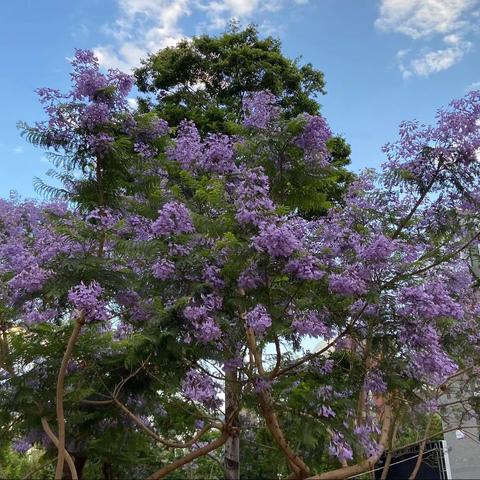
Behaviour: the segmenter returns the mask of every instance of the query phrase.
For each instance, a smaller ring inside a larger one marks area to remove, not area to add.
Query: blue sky
[[[20,137],[15,125],[20,119],[31,123],[44,117],[33,90],[42,86],[67,88],[69,78],[68,58],[75,47],[95,49],[103,65],[127,70],[137,65],[140,58],[181,38],[200,33],[220,33],[230,18],[236,17],[244,24],[254,21],[263,33],[277,36],[282,40],[284,52],[292,58],[300,56],[324,72],[329,93],[321,99],[322,111],[336,132],[342,134],[352,146],[353,168],[378,167],[383,161],[381,145],[395,137],[400,120],[416,118],[426,122],[432,121],[437,108],[473,88],[480,88],[480,0],[78,0],[71,2],[60,0],[0,1],[0,17],[3,21],[0,33],[0,53],[2,61],[0,80],[0,159],[1,163],[0,196],[7,196],[12,188],[24,196],[35,196],[32,181],[33,176],[44,176],[49,167],[41,151],[30,146]]]

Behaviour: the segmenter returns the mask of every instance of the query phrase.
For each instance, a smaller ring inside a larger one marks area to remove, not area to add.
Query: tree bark
[[[102,470],[103,480],[113,480],[113,466],[111,463],[103,462],[102,465]]]
[[[225,480],[240,480],[240,433],[239,429],[240,425],[239,418],[240,392],[239,375],[238,369],[234,369],[233,371],[226,373],[225,380],[225,418],[232,418],[230,434],[225,444],[224,457]]]
[[[65,446],[65,421],[63,403],[64,389],[64,385],[68,364],[72,355],[74,347],[79,336],[84,322],[84,317],[82,313],[75,321],[73,330],[70,336],[62,361],[57,380],[56,397],[56,408],[58,428],[58,454],[57,465],[55,475],[55,480],[61,480],[64,467],[66,453]]]
[[[169,464],[157,471],[150,475],[147,480],[158,480],[163,478],[170,473],[187,464],[199,457],[204,456],[217,449],[224,445],[230,435],[225,431],[220,437],[208,444],[200,448],[194,450],[189,453],[183,457]]]

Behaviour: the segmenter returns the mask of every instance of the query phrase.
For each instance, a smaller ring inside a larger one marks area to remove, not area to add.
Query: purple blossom
[[[70,289],[68,295],[68,299],[72,305],[73,305],[85,315],[85,320],[90,322],[95,321],[104,321],[108,319],[108,313],[106,303],[101,298],[103,294],[103,289],[98,282],[93,281],[87,286],[82,282],[78,285]]]
[[[166,280],[171,279],[174,275],[176,270],[176,266],[172,261],[165,259],[159,259],[152,267],[152,272],[154,277],[161,280]]]
[[[244,123],[246,127],[262,129],[266,129],[269,124],[279,118],[279,110],[276,105],[277,99],[270,91],[259,91],[250,93],[245,96],[243,101]]]
[[[148,144],[167,134],[169,129],[168,124],[165,120],[157,117],[150,120],[149,117],[146,122],[140,122],[141,116],[138,123],[127,125],[127,127],[133,134],[138,142],[144,144]]]
[[[185,205],[177,201],[173,201],[165,204],[159,212],[158,218],[152,223],[151,228],[153,233],[158,236],[168,236],[173,234],[192,233],[194,229],[190,213]]]
[[[344,436],[339,432],[334,431],[331,437],[331,441],[328,447],[328,451],[330,455],[336,457],[341,462],[353,459],[353,451],[349,444],[345,440]]]
[[[384,379],[384,374],[379,370],[370,370],[365,377],[364,383],[364,387],[366,391],[370,391],[375,394],[383,393],[387,391],[387,385]]]
[[[259,304],[256,306],[246,314],[246,321],[247,327],[252,329],[256,335],[263,335],[266,331],[272,324],[272,320],[266,309],[263,305]]]
[[[290,257],[296,250],[300,248],[301,243],[293,228],[285,223],[280,225],[270,224],[261,224],[259,230],[259,234],[252,239],[252,244],[256,250],[268,253],[272,258],[283,257]]]
[[[101,208],[97,208],[91,211],[86,217],[86,221],[92,224],[96,227],[100,227],[106,229],[111,229],[118,221],[117,216],[113,214],[111,210],[103,207]]]
[[[317,412],[318,415],[324,417],[328,418],[329,417],[335,417],[336,415],[334,411],[331,407],[326,405],[321,405],[323,406],[320,406]]]
[[[378,263],[386,261],[390,256],[396,249],[396,242],[388,238],[383,235],[377,235],[368,245],[363,247],[359,253],[359,257],[363,260],[369,262],[373,262]]]
[[[325,273],[320,269],[319,260],[315,257],[311,255],[305,255],[298,258],[290,260],[285,267],[285,271],[290,274],[301,280],[318,280],[322,278]]]
[[[35,263],[33,263],[24,270],[15,275],[15,276],[7,282],[11,290],[15,292],[15,296],[19,296],[22,292],[26,293],[30,293],[41,290],[47,280],[51,275],[52,273],[40,267]]]
[[[305,151],[306,158],[310,161],[315,161],[320,166],[325,166],[328,164],[329,156],[327,145],[327,141],[332,135],[330,128],[324,118],[319,115],[302,114],[305,120],[305,124],[303,132],[296,140],[296,144]]]
[[[401,305],[398,312],[407,318],[413,316],[421,318],[431,319],[445,317],[451,317],[461,321],[464,315],[463,307],[451,297],[442,281],[437,280],[420,285],[406,287],[400,290],[399,295],[399,302]]]
[[[90,130],[94,129],[98,126],[107,123],[111,118],[111,113],[109,105],[105,103],[100,102],[98,103],[94,103],[87,105],[83,111],[83,123],[86,128]]]
[[[292,323],[292,329],[301,335],[308,335],[314,337],[318,337],[329,338],[331,335],[331,328],[328,327],[325,322],[328,314],[326,312],[310,311],[301,312],[298,316]]]
[[[151,146],[145,143],[141,142],[136,142],[134,145],[134,152],[138,154],[142,157],[147,159],[152,158],[155,156],[156,152]]]
[[[329,280],[329,287],[331,292],[337,294],[349,296],[354,295],[360,295],[366,293],[367,287],[365,283],[359,276],[352,272],[352,273],[347,272],[342,274],[334,274],[330,275]]]
[[[242,289],[247,290],[256,288],[262,285],[264,282],[260,275],[258,271],[258,267],[256,263],[252,263],[242,272],[240,274],[238,278],[238,286]]]
[[[363,448],[367,457],[370,457],[377,454],[379,452],[380,446],[376,440],[372,439],[372,435],[378,434],[378,429],[368,423],[364,425],[359,425],[355,427],[354,432],[359,442]]]
[[[28,452],[32,446],[31,443],[24,438],[20,438],[13,441],[13,445],[12,446],[13,450],[17,452],[18,453],[24,454]]]
[[[192,401],[198,402],[210,409],[218,408],[220,401],[218,397],[218,389],[211,377],[203,373],[201,373],[191,368],[187,373],[182,383],[182,389],[185,396]]]
[[[87,139],[88,144],[91,149],[96,155],[103,156],[109,152],[111,146],[115,139],[111,136],[105,133],[101,132],[101,133],[89,135]]]
[[[209,283],[212,287],[216,289],[220,289],[224,288],[225,284],[221,277],[221,271],[218,267],[211,265],[206,264],[203,269],[202,277],[205,282]]]
[[[232,138],[226,135],[218,134],[209,134],[204,143],[203,151],[200,166],[203,170],[216,173],[223,174],[229,173],[235,170],[233,143]]]
[[[240,170],[239,177],[239,181],[235,184],[234,197],[234,203],[237,210],[236,217],[237,221],[242,224],[249,224],[258,225],[264,221],[269,213],[274,209],[274,205],[269,196],[269,180],[262,167],[248,169],[244,168]]]
[[[243,359],[238,357],[236,358],[226,359],[224,360],[222,369],[227,373],[243,367],[244,365]]]
[[[167,150],[167,154],[169,158],[178,162],[183,169],[190,170],[195,169],[199,158],[202,158],[203,152],[203,147],[200,135],[195,125],[192,121],[183,120],[179,126],[175,145]]]
[[[184,317],[188,320],[193,328],[195,336],[199,342],[206,343],[217,340],[221,337],[221,331],[212,315],[221,307],[221,301],[219,304],[217,297],[211,295],[203,297],[203,304],[197,305],[191,305],[186,307],[183,312]]]
[[[24,314],[22,318],[24,322],[27,326],[31,326],[37,324],[48,322],[58,316],[58,310],[51,308],[45,308],[41,300],[39,299],[29,301],[25,302],[23,309]]]

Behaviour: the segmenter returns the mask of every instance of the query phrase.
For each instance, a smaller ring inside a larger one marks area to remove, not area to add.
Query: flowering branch
[[[393,422],[392,421],[392,408],[387,401],[384,405],[382,424],[382,429],[379,442],[379,447],[376,453],[365,460],[354,465],[333,470],[309,477],[307,480],[339,480],[362,474],[373,468],[383,453],[388,443],[388,440]]]

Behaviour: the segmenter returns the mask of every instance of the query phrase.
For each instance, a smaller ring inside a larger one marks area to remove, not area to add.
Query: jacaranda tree
[[[478,218],[480,93],[473,92],[439,112],[436,126],[403,123],[398,141],[386,146],[387,162],[379,175],[368,169],[351,185],[340,206],[319,217],[306,216],[288,198],[300,172],[307,179],[321,173],[331,160],[327,144],[333,133],[320,115],[285,116],[274,94],[265,90],[244,95],[242,124],[234,136],[219,133],[203,136],[189,119],[172,128],[157,116],[128,110],[126,99],[132,80],[116,71],[102,74],[92,53],[76,51],[72,92],[39,91],[46,105],[47,123],[25,129],[30,140],[51,150],[63,188],[44,190],[69,203],[34,204],[13,199],[1,203],[2,357],[2,411],[6,434],[19,450],[42,441],[50,455],[57,458],[56,476],[79,478],[86,462],[101,462],[104,478],[133,475],[154,479],[190,475],[213,478],[223,475],[217,454],[235,437],[247,449],[253,444],[259,457],[270,459],[270,465],[243,464],[244,476],[275,475],[321,479],[346,478],[371,470],[385,450],[391,450],[397,433],[417,416],[442,412],[441,399],[453,378],[468,382],[476,377],[478,365],[478,293],[470,259],[480,236]],[[305,350],[312,337],[320,342],[316,349]]]

